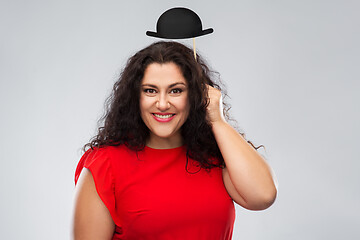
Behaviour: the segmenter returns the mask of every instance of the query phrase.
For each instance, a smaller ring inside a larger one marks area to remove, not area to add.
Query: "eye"
[[[146,93],[153,94],[156,92],[155,89],[144,89],[143,91]]]
[[[177,89],[173,89],[172,88],[171,93],[173,93],[177,94],[183,92],[183,90],[179,88],[175,88]]]

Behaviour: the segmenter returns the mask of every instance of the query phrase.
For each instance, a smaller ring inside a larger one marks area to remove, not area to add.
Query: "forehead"
[[[170,63],[165,63],[161,64],[157,63],[153,63],[149,64],[145,70],[143,79],[142,80],[142,84],[152,84],[165,85],[170,84],[176,82],[180,82],[186,85],[188,83],[187,82],[182,73],[180,69],[175,63],[169,62]]]

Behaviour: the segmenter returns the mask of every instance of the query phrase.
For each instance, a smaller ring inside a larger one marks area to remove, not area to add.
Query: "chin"
[[[151,130],[150,131],[150,135],[152,135],[154,137],[164,139],[169,139],[176,138],[180,132],[179,130],[159,129],[153,129]]]

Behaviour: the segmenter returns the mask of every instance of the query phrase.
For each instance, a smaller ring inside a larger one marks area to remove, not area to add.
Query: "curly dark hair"
[[[190,107],[189,114],[187,119],[181,128],[181,134],[187,149],[186,157],[187,155],[186,171],[189,157],[198,162],[200,167],[208,170],[214,167],[225,168],[225,163],[212,131],[211,124],[206,116],[206,109],[209,103],[209,99],[207,93],[207,84],[222,91],[223,97],[227,96],[225,89],[220,87],[221,83],[220,78],[216,84],[213,76],[218,73],[209,70],[209,68],[201,56],[197,54],[195,59],[192,49],[173,41],[167,42],[161,41],[152,44],[138,52],[129,59],[119,78],[115,83],[111,94],[107,99],[105,103],[105,112],[99,121],[98,133],[83,148],[84,152],[88,146],[92,149],[107,146],[116,146],[124,144],[129,148],[135,151],[140,151],[144,149],[146,141],[149,136],[149,130],[141,118],[139,102],[140,96],[140,88],[145,70],[150,63],[175,63],[180,69],[188,84],[188,94]],[[228,112],[230,108],[228,104],[224,102],[223,113],[226,120],[235,121],[229,117]],[[262,146],[256,147],[250,141],[246,141],[256,149]],[[234,128],[245,138],[245,134],[240,132],[235,126]],[[213,161],[209,159],[216,159],[219,161]]]

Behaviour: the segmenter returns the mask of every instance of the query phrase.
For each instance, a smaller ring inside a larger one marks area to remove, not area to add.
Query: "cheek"
[[[144,117],[146,117],[146,112],[148,111],[150,103],[149,105],[149,103],[148,99],[141,97],[140,98],[139,104],[140,110],[140,114],[142,119],[144,120]]]
[[[151,105],[152,104],[149,98],[144,97],[140,97],[139,106],[140,104],[140,110],[142,111],[146,111]]]
[[[187,116],[189,112],[190,106],[189,102],[186,96],[185,98],[181,99],[178,103],[178,109],[182,111]]]

